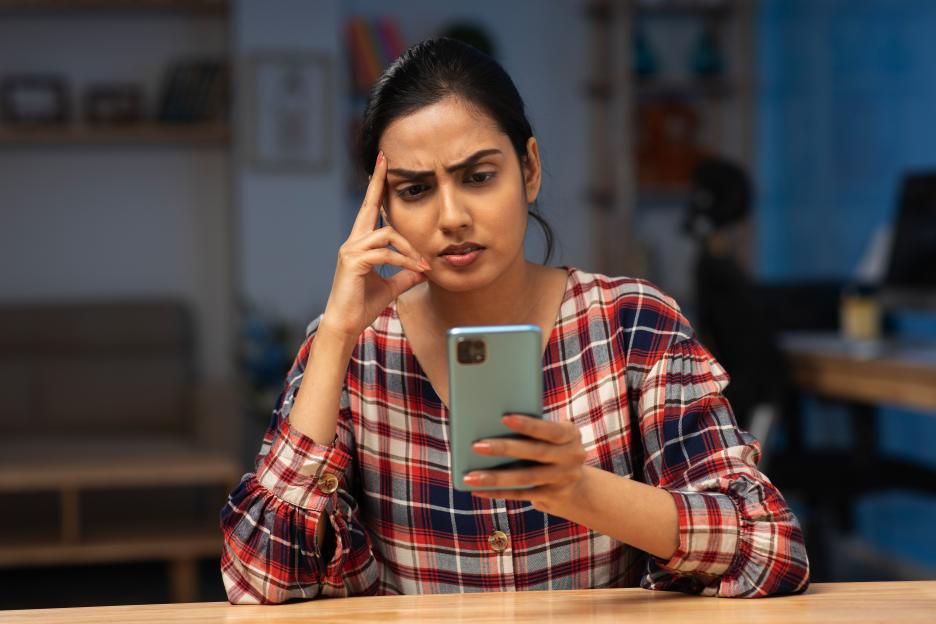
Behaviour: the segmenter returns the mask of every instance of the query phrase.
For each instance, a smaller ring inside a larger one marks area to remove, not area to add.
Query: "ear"
[[[527,140],[526,151],[526,155],[521,161],[521,166],[524,182],[524,187],[527,204],[533,203],[537,199],[541,184],[541,162],[536,139],[532,136]]]

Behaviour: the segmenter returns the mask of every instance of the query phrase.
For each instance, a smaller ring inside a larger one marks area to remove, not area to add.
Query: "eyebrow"
[[[489,149],[483,149],[476,152],[460,162],[445,168],[447,172],[452,173],[461,169],[467,168],[485,156],[496,154],[502,154],[501,149],[491,148]],[[388,174],[392,174],[408,180],[413,180],[425,178],[434,175],[434,171],[419,171],[404,169],[394,168],[388,170]]]

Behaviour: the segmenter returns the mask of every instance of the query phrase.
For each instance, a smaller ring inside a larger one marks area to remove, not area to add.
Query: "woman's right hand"
[[[321,325],[354,341],[396,297],[426,279],[424,273],[431,266],[404,237],[388,225],[377,230],[376,226],[385,185],[387,166],[386,157],[380,152],[362,204],[348,239],[340,246],[334,278]],[[382,278],[374,268],[381,264],[396,265],[402,269],[390,278]],[[396,250],[388,248],[391,243]]]

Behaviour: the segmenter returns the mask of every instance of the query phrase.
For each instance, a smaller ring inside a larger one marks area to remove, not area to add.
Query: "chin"
[[[487,267],[479,267],[475,270],[468,271],[456,270],[446,267],[439,269],[435,269],[427,275],[428,280],[437,286],[449,292],[469,292],[483,287],[493,282],[497,275]]]

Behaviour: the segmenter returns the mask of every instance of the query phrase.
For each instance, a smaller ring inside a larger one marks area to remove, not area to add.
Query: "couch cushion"
[[[190,352],[193,342],[193,321],[187,308],[183,303],[167,300],[120,301],[14,304],[0,305],[0,354],[22,354],[26,355],[98,352]]]
[[[193,429],[190,419],[190,397],[193,384],[192,317],[182,303],[166,301],[136,301],[0,306],[0,432],[44,435],[104,432],[188,432]]]

